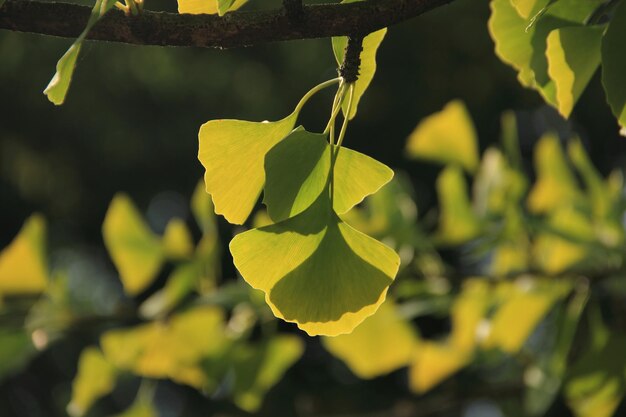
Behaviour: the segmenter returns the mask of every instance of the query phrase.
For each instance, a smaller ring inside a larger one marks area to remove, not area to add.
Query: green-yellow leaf
[[[192,196],[191,203],[191,210],[198,225],[204,234],[215,234],[217,229],[216,220],[214,214],[214,210],[210,195],[206,192],[204,182],[200,181],[197,185]]]
[[[175,259],[187,259],[192,255],[194,248],[193,242],[191,234],[184,221],[178,218],[173,218],[168,223],[165,230],[163,238],[163,246],[166,256]]]
[[[583,27],[568,27],[554,30],[548,35],[546,55],[548,62],[548,74],[555,84],[557,109],[563,117],[568,118],[575,104],[600,64],[600,51],[603,29],[602,27],[595,27],[585,26]]]
[[[385,28],[370,34],[363,39],[362,46],[363,48],[360,55],[359,77],[354,86],[354,93],[352,101],[352,107],[350,111],[349,119],[353,119],[357,112],[357,108],[361,98],[369,86],[374,77],[376,69],[376,53],[385,36],[387,29]],[[341,65],[343,62],[348,39],[347,37],[332,37],[332,46],[337,63]],[[347,112],[348,100],[344,100],[342,107],[344,114]]]
[[[139,311],[142,317],[152,318],[161,317],[168,313],[194,289],[200,278],[200,270],[196,264],[190,262],[179,266],[172,272],[163,288],[148,298],[141,306]]]
[[[608,102],[613,112],[622,128],[621,134],[626,136],[626,82],[624,76],[626,72],[626,58],[624,54],[624,39],[626,39],[626,5],[623,0],[616,8],[608,28],[602,42],[602,81]]]
[[[474,125],[463,103],[457,99],[447,104],[444,109],[422,120],[408,138],[406,149],[409,156],[445,164],[457,163],[471,173],[477,169],[479,161],[478,152],[478,142]]]
[[[537,175],[537,180],[530,192],[528,198],[528,206],[531,211],[537,213],[543,213],[550,212],[564,205],[569,206],[581,198],[581,193],[577,186],[576,180],[567,163],[557,136],[553,134],[546,134],[540,139],[535,148],[534,162]]]
[[[23,329],[13,329],[8,326],[3,326],[0,330],[0,381],[22,369],[28,362],[30,358],[36,354],[37,352],[32,342],[31,336]]]
[[[334,355],[344,361],[354,374],[363,379],[370,379],[390,372],[405,366],[411,363],[415,349],[419,347],[419,338],[411,324],[399,315],[395,304],[392,300],[388,299],[375,314],[368,318],[351,333],[334,337],[326,337],[322,339],[325,347]]]
[[[223,215],[230,223],[243,224],[250,214],[261,192],[265,181],[264,162],[265,156],[273,147],[290,133],[296,123],[297,111],[277,122],[252,122],[236,120],[216,120],[205,123],[200,129],[198,158],[206,170],[204,178],[206,190],[212,197],[216,213]]]
[[[534,16],[544,8],[548,4],[550,0],[510,0],[513,6],[521,17],[527,20]]]
[[[271,339],[266,343],[255,346],[245,346],[237,352],[235,362],[235,383],[233,391],[234,402],[241,408],[249,412],[254,412],[261,406],[265,394],[281,379],[284,374],[301,356],[304,350],[304,345],[299,337],[288,335],[280,335]]]
[[[118,194],[113,199],[107,212],[103,225],[103,234],[104,242],[115,265],[119,272],[125,292],[130,295],[136,295],[148,287],[158,272],[164,259],[163,249],[160,240],[149,228],[132,202],[126,195]]]
[[[451,309],[452,329],[449,342],[455,349],[472,352],[476,344],[477,340],[478,328],[485,315],[490,304],[490,290],[488,282],[484,279],[475,278],[465,280],[461,293],[457,296]]]
[[[79,360],[77,374],[72,384],[72,397],[67,409],[69,414],[74,417],[83,416],[98,399],[108,394],[113,390],[117,376],[117,372],[114,366],[106,360],[99,349],[92,347],[88,347],[82,351]]]
[[[76,63],[83,41],[91,29],[101,17],[105,15],[114,5],[116,0],[97,0],[93,8],[87,24],[84,30],[57,63],[56,68],[56,72],[44,92],[50,101],[56,105],[61,105],[64,101],[71,82]]]
[[[37,294],[46,288],[48,280],[48,272],[44,246],[45,242],[46,228],[45,220],[40,215],[32,215],[24,224],[19,233],[10,244],[0,252],[0,295],[27,294]]]
[[[439,219],[439,226],[436,236],[437,240],[445,244],[458,244],[463,243],[476,237],[481,232],[481,225],[469,202],[467,187],[463,173],[458,166],[453,165],[446,167],[437,180],[436,186],[439,199],[440,214]]]
[[[114,416],[115,417],[158,417],[158,413],[153,404],[145,400],[140,400],[136,401],[127,409],[123,412]]]
[[[447,345],[436,342],[426,341],[421,343],[415,354],[413,363],[410,369],[409,376],[410,389],[417,393],[423,393],[429,390],[467,365],[473,359],[473,353],[466,350],[457,348],[451,345]]]
[[[251,286],[265,292],[266,301],[276,316],[290,322],[294,322],[310,335],[326,335],[333,336],[350,332],[367,317],[373,314],[384,300],[388,287],[395,277],[399,266],[399,256],[387,246],[355,230],[343,222],[331,208],[328,196],[324,192],[315,203],[301,214],[279,223],[239,234],[231,241],[230,248],[236,267]]]
[[[199,14],[218,14],[221,16],[227,12],[236,10],[245,4],[248,0],[178,0],[178,13]]]
[[[275,222],[280,221],[300,213],[310,206],[326,188],[330,169],[330,146],[324,135],[311,133],[298,128],[277,145],[267,154],[265,163],[266,179],[264,202],[268,208],[268,213]],[[385,165],[361,153],[345,148],[340,149],[334,171],[334,186],[333,209],[339,214],[345,213],[369,195],[377,191],[393,177],[393,171]]]

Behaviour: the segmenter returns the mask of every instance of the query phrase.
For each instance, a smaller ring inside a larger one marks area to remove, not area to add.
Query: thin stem
[[[324,135],[328,134],[332,131],[334,131],[334,123],[337,116],[342,106],[344,91],[345,93],[345,86],[343,77],[341,81],[334,99],[331,111],[331,115],[326,127],[323,133]]]
[[[345,117],[344,118],[342,126],[336,146],[335,156],[335,160],[341,146],[346,133],[348,123],[350,118],[349,116],[352,109],[352,106],[354,94],[354,86],[353,82],[350,86],[349,98]]]
[[[333,79],[326,81],[314,87],[305,94],[299,102],[296,107],[294,111],[295,114],[299,113],[308,100],[315,94],[323,89],[342,81],[341,76]]]

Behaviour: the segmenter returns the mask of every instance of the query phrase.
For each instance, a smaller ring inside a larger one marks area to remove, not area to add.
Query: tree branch
[[[342,4],[303,5],[301,16],[296,20],[290,19],[284,8],[276,10],[247,12],[243,11],[231,12],[222,17],[214,15],[197,15],[144,11],[141,16],[129,17],[117,10],[112,10],[95,25],[87,39],[142,45],[210,47],[211,48],[225,48],[255,45],[269,42],[337,36],[358,35],[362,36],[379,29],[397,24],[448,3],[454,0],[370,0],[361,2]],[[0,29],[72,38],[77,37],[86,25],[91,11],[90,7],[75,4],[17,0],[6,0],[0,11]]]

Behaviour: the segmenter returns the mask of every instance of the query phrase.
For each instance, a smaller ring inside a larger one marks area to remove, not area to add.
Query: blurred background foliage
[[[621,176],[610,173],[623,168],[625,149],[596,73],[567,123],[534,92],[520,87],[513,71],[496,58],[487,30],[488,3],[461,0],[390,29],[378,53],[378,69],[344,143],[395,168],[397,179],[347,217],[350,223],[398,249],[404,264],[387,303],[351,335],[330,339],[305,337],[291,325],[275,320],[259,296],[238,280],[226,246],[236,229],[211,215],[207,197],[196,188],[203,169],[196,159],[198,126],[210,119],[276,120],[289,112],[308,88],[337,74],[329,39],[292,42],[225,51],[145,47],[89,42],[84,45],[68,100],[62,107],[52,106],[41,93],[70,40],[7,32],[0,32],[0,110],[0,247],[5,248],[0,262],[0,416],[114,415],[139,416],[263,415],[334,416],[342,415],[453,416],[610,416],[618,406],[624,391],[623,204]],[[331,95],[327,92],[314,97],[301,116],[305,127],[319,130],[326,124]],[[444,126],[456,129],[444,152],[413,145],[415,137],[427,137]],[[147,9],[175,11],[175,3],[153,0]],[[251,2],[250,8],[280,7],[279,1]],[[19,273],[21,289],[10,287]],[[254,222],[264,222],[262,210]]]

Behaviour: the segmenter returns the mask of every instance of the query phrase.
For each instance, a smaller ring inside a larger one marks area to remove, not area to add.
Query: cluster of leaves
[[[621,0],[491,0],[492,15],[489,21],[489,29],[496,46],[496,55],[517,70],[520,83],[539,92],[546,102],[555,107],[563,117],[567,118],[598,67],[602,65],[602,80],[607,100],[622,129],[622,133],[626,136],[626,84],[623,77],[626,72],[626,60],[623,53],[623,43],[626,38],[626,4]]]

